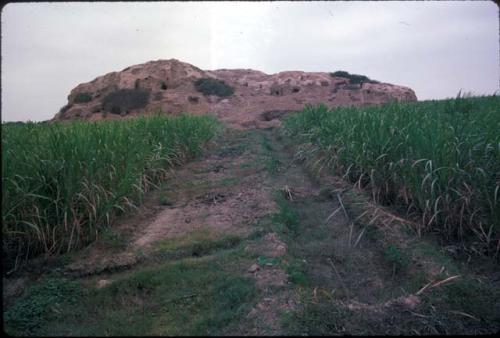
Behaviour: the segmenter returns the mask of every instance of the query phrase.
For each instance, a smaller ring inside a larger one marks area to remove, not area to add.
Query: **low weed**
[[[275,199],[279,209],[279,211],[272,216],[272,221],[274,225],[276,230],[281,233],[296,235],[299,229],[300,224],[299,217],[298,213],[294,209],[291,204],[292,203],[288,201],[279,193],[277,193]]]
[[[25,291],[21,298],[16,301],[11,307],[5,310],[4,315],[5,330],[10,334],[15,335],[30,335],[45,322],[57,316],[63,306],[73,306],[79,301],[82,295],[82,290],[79,283],[62,278],[48,278],[32,286]]]
[[[241,243],[241,237],[231,235],[227,235],[219,239],[214,240],[208,231],[196,231],[187,235],[174,239],[170,239],[156,242],[155,247],[156,256],[157,255],[163,258],[176,259],[183,257],[201,257],[215,252],[221,250],[233,249]]]
[[[195,334],[213,335],[219,333],[220,329],[226,327],[231,324],[234,320],[246,314],[249,309],[249,305],[257,295],[253,280],[246,278],[231,276],[227,278],[219,279],[212,287],[211,302],[213,306],[208,316],[196,323],[194,330]]]
[[[240,180],[240,178],[234,177],[228,177],[220,180],[220,185],[223,186],[231,186],[237,184]]]
[[[384,251],[384,257],[387,262],[392,266],[392,272],[393,276],[398,273],[400,273],[406,270],[410,262],[408,257],[404,251],[393,244],[388,244]]]
[[[341,335],[345,334],[345,327],[342,325],[345,323],[345,319],[348,315],[345,309],[339,306],[337,306],[323,302],[317,304],[306,302],[300,310],[289,314],[284,317],[283,324],[287,331],[287,335],[306,336]]]
[[[286,271],[288,275],[288,280],[294,284],[298,285],[307,286],[309,283],[309,279],[306,272],[306,268],[305,264],[302,260],[298,259],[294,259],[286,266]]]
[[[161,205],[166,206],[170,206],[173,204],[170,200],[169,197],[164,194],[162,194],[159,199],[160,206]]]
[[[108,227],[101,231],[101,240],[113,248],[117,249],[121,249],[125,248],[127,244],[127,240],[125,236],[116,230],[110,227]]]
[[[273,151],[273,148],[268,138],[264,136],[261,136],[261,145],[265,152],[269,152]]]
[[[499,313],[493,309],[498,309],[498,299],[500,299],[500,292],[496,288],[478,282],[470,278],[460,278],[443,286],[441,290],[432,293],[433,297],[441,298],[442,303],[449,311],[460,311],[469,314],[486,321],[495,321],[500,322]]]
[[[55,316],[41,320],[41,327],[34,334],[46,336],[73,335],[80,336],[131,335],[152,335],[156,336],[185,335],[218,335],[237,325],[253,304],[257,293],[253,279],[231,274],[221,270],[220,266],[224,261],[210,260],[205,262],[185,261],[173,264],[168,263],[128,273],[117,279],[104,288],[88,290],[87,295],[74,305],[66,304]]]
[[[276,174],[279,172],[280,166],[281,164],[279,160],[273,157],[268,159],[265,162],[265,166],[268,172],[272,174]]]
[[[411,249],[413,250],[413,255],[417,257],[417,259],[425,261],[429,261],[434,262],[435,265],[439,266],[444,267],[447,272],[451,274],[459,274],[460,269],[452,258],[446,254],[439,250],[437,244],[434,245],[425,241],[421,240],[413,245]]]
[[[259,256],[257,259],[257,263],[261,266],[269,266],[278,265],[281,261],[282,260],[278,257],[271,257]]]

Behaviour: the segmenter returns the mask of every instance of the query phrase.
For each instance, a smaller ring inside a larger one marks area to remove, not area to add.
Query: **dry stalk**
[[[477,321],[481,321],[479,319],[471,315],[464,312],[456,311],[450,311],[448,312],[460,315],[473,319]]]
[[[318,303],[317,296],[317,288],[316,286],[313,290],[313,299],[312,303],[316,304]]]
[[[435,282],[435,280],[433,280],[420,289],[415,295],[417,295],[417,296],[421,294],[427,289],[433,288],[444,284],[449,282],[461,276],[459,275],[454,275],[456,276],[452,276],[438,282]]]
[[[293,202],[293,198],[291,189],[287,186],[289,185],[285,185],[283,189],[283,192],[284,190],[286,196],[285,197],[289,200]]]
[[[434,281],[432,281],[430,282],[420,289],[415,295],[417,295],[417,296],[423,293]]]
[[[338,208],[331,213],[326,219],[324,222],[324,224],[327,224],[327,222],[341,209],[340,207]]]
[[[359,242],[361,239],[363,234],[364,234],[366,228],[367,227],[363,228],[354,244],[353,247],[356,247]]]
[[[328,261],[332,267],[335,273],[339,279],[344,290],[348,296],[349,298],[349,291],[346,286],[341,276],[337,270],[331,258],[328,258]]]
[[[442,285],[451,281],[452,280],[456,279],[456,278],[460,277],[460,275],[457,275],[447,278],[446,279],[436,283],[433,285],[429,287],[432,288]]]
[[[345,215],[347,219],[351,219],[350,218],[345,208],[341,198],[340,196],[341,195],[337,193],[337,197],[341,206],[342,210],[343,210]]]
[[[349,242],[348,240],[349,246],[351,246],[352,241],[352,237],[353,233],[354,223],[350,216],[349,215],[344,205],[339,193],[337,193],[337,197],[339,201],[341,207],[346,217],[350,222],[349,229]]]
[[[406,220],[391,213],[383,209],[376,206],[372,203],[369,203],[371,207],[382,213],[387,216],[391,218],[391,222],[395,220],[400,222],[401,223],[409,225],[417,229],[421,226],[419,224],[408,220]]]

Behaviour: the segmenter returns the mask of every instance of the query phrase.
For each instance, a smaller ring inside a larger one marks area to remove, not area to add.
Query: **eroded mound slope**
[[[323,103],[330,107],[351,105],[358,106],[386,103],[391,100],[400,101],[417,101],[416,94],[409,88],[380,82],[342,72],[329,73],[319,72],[287,71],[269,75],[256,70],[246,69],[235,69],[203,70],[175,59],[153,61],[128,67],[119,72],[112,72],[75,87],[68,96],[68,103],[55,115],[54,120],[72,120],[79,119],[92,120],[120,118],[154,113],[160,111],[167,114],[178,114],[184,112],[195,114],[213,113],[234,128],[266,128],[279,124],[279,118],[288,112],[302,109],[307,104],[316,104]]]

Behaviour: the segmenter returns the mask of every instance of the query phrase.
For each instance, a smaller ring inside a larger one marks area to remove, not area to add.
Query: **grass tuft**
[[[6,332],[13,335],[27,335],[31,334],[44,322],[51,319],[57,312],[60,306],[75,305],[82,295],[82,290],[79,282],[70,281],[66,279],[48,278],[26,290],[22,297],[16,301],[14,305],[5,311],[4,316]]]
[[[291,204],[291,202],[287,201],[282,193],[277,193],[275,199],[277,204],[279,208],[278,212],[272,215],[272,221],[278,232],[288,234],[296,235],[298,232],[300,224],[299,217],[298,213],[294,209]]]

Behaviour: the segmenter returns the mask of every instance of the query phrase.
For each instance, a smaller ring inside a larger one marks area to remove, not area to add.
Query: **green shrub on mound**
[[[143,108],[148,104],[150,95],[150,91],[144,89],[136,88],[134,89],[120,89],[109,94],[104,98],[102,106],[104,111],[109,112],[113,114],[126,114],[129,110]]]
[[[351,84],[372,83],[378,83],[380,82],[371,79],[366,76],[357,74],[351,74],[345,71],[337,71],[329,74],[333,77],[340,77],[347,78]]]
[[[224,81],[216,79],[210,78],[200,78],[194,82],[195,89],[205,95],[215,95],[221,97],[231,96],[234,92],[233,88],[226,84]]]
[[[73,103],[86,103],[91,101],[92,99],[92,97],[90,93],[84,92],[82,93],[78,93],[75,97],[73,101]]]

